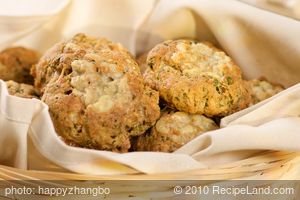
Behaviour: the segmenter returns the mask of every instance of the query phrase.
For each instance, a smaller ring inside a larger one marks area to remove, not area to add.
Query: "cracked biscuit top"
[[[138,72],[139,70],[135,62],[131,58],[130,53],[120,44],[111,42],[103,38],[99,38],[89,37],[83,34],[78,34],[69,40],[62,42],[58,43],[46,52],[36,65],[32,68],[31,72],[35,79],[35,86],[42,89],[50,80],[52,76],[63,73],[64,75],[68,75],[72,72],[73,68],[77,66],[76,70],[80,70],[80,65],[83,65],[84,69],[84,62],[89,64],[91,66],[93,62],[99,61],[107,64],[107,66],[112,65],[110,66],[116,65],[119,61],[131,64],[133,66],[123,70],[135,71]],[[102,59],[95,55],[100,51],[104,51],[109,52],[118,52],[118,54],[121,54],[128,59],[119,60],[118,55],[112,55],[109,60]],[[118,71],[121,71],[128,66],[125,65],[114,69],[111,69],[111,73],[114,73],[114,76],[118,76]]]
[[[46,53],[35,69],[35,74],[37,78],[36,85],[43,87],[43,93],[42,100],[49,105],[49,110],[57,132],[68,142],[83,147],[122,152],[126,152],[131,147],[130,140],[131,137],[143,134],[147,129],[153,125],[159,116],[158,93],[147,86],[144,83],[137,64],[126,50],[121,45],[110,42],[104,39],[98,39],[79,34],[69,40],[56,45]]]
[[[137,151],[152,151],[173,152],[199,135],[205,132],[212,130],[219,128],[218,127],[213,120],[202,115],[194,114],[190,114],[183,112],[178,112],[171,110],[163,111],[162,115],[153,128],[147,133],[138,137],[135,147]]]
[[[234,63],[231,58],[226,55],[223,51],[217,49],[210,44],[189,40],[169,40],[154,47],[149,53],[147,59],[147,68],[144,74],[145,82],[154,89],[159,91],[160,96],[170,105],[181,111],[196,114],[204,114],[208,116],[224,116],[232,113],[247,107],[251,101],[249,89],[242,79],[241,72],[239,68]]]

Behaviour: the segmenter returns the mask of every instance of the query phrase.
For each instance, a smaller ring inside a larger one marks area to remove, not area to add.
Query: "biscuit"
[[[6,81],[12,80],[16,82],[21,83],[33,84],[33,78],[30,74],[30,70],[32,66],[33,65],[38,62],[39,56],[39,55],[36,51],[22,47],[14,47],[12,48],[8,48],[0,52],[0,78]]]
[[[213,130],[218,128],[214,121],[202,115],[194,114],[188,114],[188,113],[169,110],[170,111],[163,111],[162,115],[153,128],[149,132],[144,135],[139,136],[136,142],[135,146],[135,150],[140,151],[153,151],[172,152],[176,150],[196,137],[207,131]]]
[[[53,75],[61,74],[63,72],[64,76],[70,74],[72,71],[71,63],[75,60],[79,60],[84,57],[88,61],[95,62],[93,57],[87,58],[90,51],[94,54],[98,54],[96,53],[103,50],[118,52],[131,59],[132,55],[120,44],[112,42],[103,38],[99,38],[89,37],[84,34],[77,34],[69,40],[61,42],[56,44],[46,52],[35,66],[31,69],[31,73],[35,79],[35,86],[41,90],[50,80]],[[136,71],[139,71],[138,67],[134,66]]]
[[[242,79],[241,72],[239,68],[223,51],[219,50],[207,43],[201,43],[196,41],[186,40],[169,40],[154,47],[149,53],[147,59],[147,68],[144,74],[145,82],[152,88],[159,91],[160,97],[166,101],[170,105],[181,111],[194,114],[203,114],[207,116],[225,116],[232,113],[247,107],[251,100],[249,89]]]
[[[9,94],[12,95],[24,98],[39,98],[39,92],[31,85],[19,83],[12,81],[7,81],[6,83]]]
[[[130,54],[121,46],[102,39],[93,38],[81,34],[73,37],[72,39],[59,44],[50,49],[37,65],[36,71],[38,79],[36,84],[43,87],[43,94],[42,99],[49,107],[50,114],[54,123],[56,131],[67,141],[82,147],[121,152],[126,152],[131,146],[130,139],[134,136],[138,136],[142,134],[154,124],[159,117],[160,113],[160,109],[158,105],[159,97],[158,93],[147,86],[144,83],[137,64],[132,58]]]
[[[268,98],[284,90],[284,87],[278,84],[274,84],[270,82],[264,78],[260,78],[262,79],[255,79],[248,81],[251,90],[252,104],[255,104]]]

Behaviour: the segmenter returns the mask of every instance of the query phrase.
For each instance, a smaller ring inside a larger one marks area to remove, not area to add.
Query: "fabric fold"
[[[132,1],[128,0],[128,7],[121,8],[127,15],[122,15],[122,19],[118,19],[116,12],[97,12],[96,8],[88,12],[75,12],[78,7],[78,2],[72,3],[66,17],[61,26],[61,34],[55,36],[62,39],[75,32],[104,33],[125,44],[135,53],[140,53],[149,50],[158,42],[168,39],[188,37],[202,40],[206,39],[224,49],[237,63],[241,68],[246,78],[256,78],[263,76],[274,82],[281,83],[287,87],[295,85],[269,99],[222,119],[221,124],[221,129],[204,133],[173,153],[149,152],[133,152],[120,154],[111,152],[72,147],[64,143],[55,131],[48,109],[47,105],[38,100],[23,99],[8,95],[5,83],[0,80],[0,163],[7,165],[25,169],[35,169],[34,159],[27,160],[29,148],[31,153],[30,157],[40,154],[46,159],[60,167],[78,173],[104,175],[145,173],[152,174],[179,172],[196,169],[207,168],[220,164],[232,162],[246,158],[258,152],[267,150],[288,151],[300,151],[300,84],[296,85],[300,80],[299,60],[300,48],[300,22],[292,19],[262,10],[234,0],[221,1],[213,0],[166,0],[148,3],[149,8],[144,8],[142,3],[133,5]],[[8,29],[0,29],[0,44],[4,47],[11,44],[4,41],[14,41],[18,38],[9,38],[12,31]],[[43,34],[43,38],[51,37],[53,30],[44,21],[40,21],[41,25],[37,29]],[[89,0],[84,3],[90,3],[89,8],[101,5],[105,8],[112,8],[111,1],[97,1]],[[121,30],[131,30],[130,34],[116,29],[109,29],[118,22]],[[102,18],[113,19],[96,24],[95,20],[88,20]],[[130,12],[144,9],[145,12],[139,12],[135,15]],[[130,20],[134,21],[134,27],[128,27]],[[0,27],[4,27],[2,19],[0,12]],[[32,30],[29,35],[40,33]],[[15,25],[24,31],[23,26]],[[34,44],[39,43],[37,36]],[[50,169],[45,166],[44,170]]]

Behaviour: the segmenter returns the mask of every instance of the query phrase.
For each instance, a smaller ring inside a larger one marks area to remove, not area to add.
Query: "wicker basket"
[[[236,162],[207,169],[196,170],[188,171],[181,173],[146,175],[146,174],[125,175],[105,176],[101,176],[67,173],[61,173],[46,171],[23,170],[0,165],[0,179],[5,180],[6,184],[0,185],[0,189],[8,186],[6,182],[13,183],[22,180],[21,185],[26,186],[32,186],[31,180],[40,180],[40,182],[47,182],[48,185],[55,184],[46,181],[57,180],[63,180],[67,183],[62,182],[64,187],[70,185],[74,181],[82,180],[91,181],[95,184],[99,183],[108,185],[113,188],[114,193],[110,194],[109,199],[140,199],[147,199],[151,198],[164,199],[172,199],[176,196],[173,191],[173,187],[178,184],[210,184],[227,180],[238,180],[242,181],[255,180],[300,180],[300,153],[284,152],[266,151],[258,154],[250,158]],[[152,183],[145,183],[143,187],[139,187],[135,184],[130,185],[130,182],[121,180],[169,180],[165,181]],[[35,199],[51,198],[48,196],[33,195],[30,198],[22,196],[15,197],[15,199]],[[290,199],[297,199],[298,194],[293,195]],[[76,196],[76,198],[85,199],[84,196]],[[110,185],[109,181],[113,181],[113,185]],[[260,181],[255,184],[261,184]],[[277,184],[271,182],[268,184]],[[178,198],[182,200],[187,198]],[[260,185],[255,186],[260,188]],[[300,184],[296,186],[299,188]],[[284,199],[288,199],[286,196]]]

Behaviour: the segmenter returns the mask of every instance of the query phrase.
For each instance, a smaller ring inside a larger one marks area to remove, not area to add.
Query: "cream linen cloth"
[[[218,164],[230,162],[246,158],[259,151],[266,150],[300,151],[300,83],[300,43],[300,22],[295,20],[265,11],[234,0],[170,0],[156,1],[148,0],[144,1],[126,0],[121,1],[113,0],[87,0],[61,1],[45,0],[37,7],[31,4],[19,5],[18,9],[24,12],[11,11],[5,14],[0,8],[0,43],[2,48],[12,45],[23,45],[43,51],[59,40],[70,37],[75,33],[82,32],[98,36],[104,36],[114,41],[123,43],[134,54],[138,54],[148,50],[157,43],[166,39],[189,37],[197,38],[201,40],[208,40],[221,47],[232,56],[242,69],[246,78],[255,78],[264,76],[273,81],[281,83],[290,88],[267,100],[249,108],[222,119],[221,123],[222,129],[204,133],[174,153],[144,152],[134,152],[121,154],[110,152],[70,147],[63,143],[56,134],[48,112],[48,106],[38,100],[24,99],[8,95],[5,83],[0,80],[0,164],[27,169],[54,170],[68,170],[80,173],[109,175],[141,172],[150,174],[181,171],[208,167]],[[36,21],[36,23],[18,24],[23,19]],[[7,2],[0,0],[0,6]],[[17,27],[13,31],[9,25]],[[52,6],[47,6],[50,1]]]

